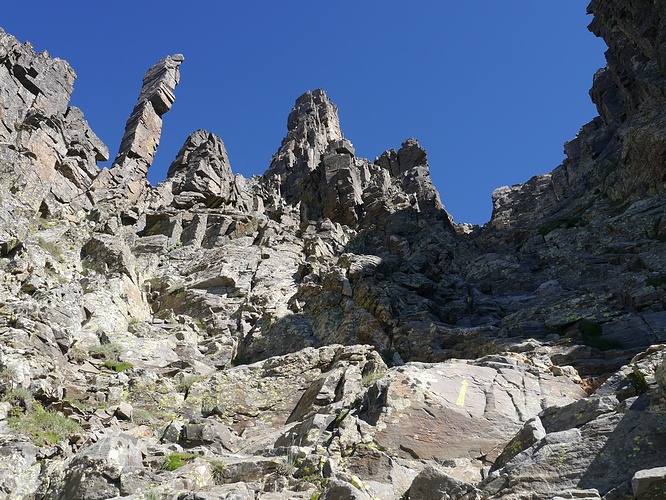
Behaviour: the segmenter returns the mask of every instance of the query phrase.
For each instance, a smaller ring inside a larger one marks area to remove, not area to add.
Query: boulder
[[[203,130],[198,130],[190,135],[169,168],[167,175],[174,198],[172,203],[179,208],[188,208],[200,202],[209,207],[214,207],[225,204],[234,204],[239,201],[240,195],[230,165],[229,159],[224,144],[220,138]]]
[[[632,476],[631,483],[634,496],[638,499],[654,499],[663,498],[666,494],[666,467],[655,467],[657,468],[646,469],[638,471]]]
[[[493,463],[504,446],[526,421],[534,417],[548,406],[568,404],[584,395],[582,389],[563,376],[558,377],[506,359],[489,357],[485,361],[440,363],[431,364],[411,363],[396,369],[377,384],[376,391],[369,391],[367,405],[360,417],[376,428],[375,440],[379,446],[404,458],[444,460],[458,458],[483,458]]]
[[[411,500],[447,500],[451,499],[470,500],[479,498],[478,492],[472,485],[466,484],[450,476],[433,466],[428,466],[418,474],[412,483],[408,491],[408,498]]]
[[[101,500],[119,495],[123,475],[143,469],[142,456],[140,451],[136,444],[136,439],[126,434],[104,436],[94,444],[81,450],[72,460],[63,479],[62,486],[50,485],[58,490],[62,491],[65,496],[74,500]]]

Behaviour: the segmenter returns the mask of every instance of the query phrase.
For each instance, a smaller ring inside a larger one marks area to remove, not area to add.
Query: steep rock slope
[[[660,498],[666,479],[663,435],[666,320],[666,200],[664,172],[665,11],[659,2],[594,1],[588,7],[595,16],[590,28],[609,43],[608,66],[596,74],[591,95],[601,114],[565,146],[568,159],[551,173],[494,193],[493,219],[483,228],[458,227],[448,216],[430,179],[426,152],[414,138],[370,161],[359,157],[341,130],[336,108],[322,89],[302,94],[287,118],[287,134],[264,176],[247,179],[233,173],[221,137],[198,130],[187,139],[160,185],[151,187],[145,177],[160,139],[162,115],[173,105],[182,55],[168,56],[148,70],[113,167],[100,171],[95,163],[109,155],[76,108],[68,108],[74,74],[67,64],[0,33],[1,150],[0,267],[0,492],[19,498],[504,498]]]

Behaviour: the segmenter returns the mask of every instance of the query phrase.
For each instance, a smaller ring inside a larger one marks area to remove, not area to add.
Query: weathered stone
[[[666,493],[666,467],[658,467],[649,469],[637,471],[632,477],[631,482],[634,496],[638,499],[655,499],[662,498]]]
[[[620,495],[623,484],[631,480],[635,473],[660,462],[663,451],[662,445],[663,437],[657,429],[657,422],[663,419],[664,394],[656,384],[650,384],[651,376],[647,367],[653,370],[662,358],[662,350],[639,362],[646,375],[635,383],[640,387],[639,396],[632,396],[618,404],[619,392],[616,397],[602,396],[588,398],[556,410],[548,410],[541,415],[546,430],[552,429],[543,438],[511,460],[484,483],[483,492],[493,492],[493,498],[514,498],[528,493],[546,497],[574,488],[595,489],[602,497],[614,489]],[[610,378],[606,385],[598,391],[605,394],[613,390],[622,391],[622,385],[610,382]],[[492,485],[500,483],[497,489]]]
[[[569,489],[559,493],[550,500],[564,500],[573,499],[590,500],[594,500],[601,499],[599,492],[595,489]]]
[[[84,449],[72,460],[64,477],[62,486],[50,485],[58,489],[53,492],[60,491],[68,498],[85,500],[92,499],[106,499],[120,494],[120,479],[124,472],[138,468],[143,468],[141,452],[136,446],[136,440],[129,436],[120,434],[101,438],[98,442]]]
[[[505,465],[519,453],[530,447],[538,441],[546,436],[546,432],[541,422],[540,417],[536,416],[527,421],[519,431],[504,448],[502,452],[494,462],[491,470],[499,469]]]
[[[115,409],[114,415],[121,420],[132,420],[133,413],[133,409],[132,405],[128,403],[123,401]]]
[[[320,496],[320,500],[364,500],[371,499],[369,495],[352,484],[340,480],[332,479],[329,484]]]
[[[458,499],[462,500],[475,499],[479,498],[478,493],[474,487],[457,480],[451,477],[437,468],[429,466],[419,473],[414,480],[408,491],[409,498],[416,500]]]
[[[325,374],[338,374],[338,381],[343,371],[360,371],[364,365],[374,359],[372,348],[364,346],[327,346],[316,350],[311,348],[281,357],[270,358],[265,361],[246,366],[242,366],[211,375],[207,380],[192,385],[185,401],[186,414],[218,418],[229,425],[237,435],[243,435],[243,448],[249,449],[272,437],[272,444],[287,431],[283,427],[312,383]],[[358,399],[361,394],[347,395],[351,399]],[[261,419],[255,418],[262,413],[266,416]],[[333,394],[329,402],[333,403],[336,398]]]
[[[37,462],[38,448],[30,443],[11,443],[0,447],[0,492],[8,496],[12,496],[18,498],[28,498],[34,496],[39,486],[40,464]]]
[[[198,421],[187,422],[182,428],[179,435],[179,443],[185,447],[190,447],[204,445],[218,452],[236,450],[239,446],[239,438],[226,426],[212,419],[202,419]]]
[[[483,457],[492,462],[499,454],[499,450],[524,423],[550,404],[562,405],[581,397],[584,392],[565,377],[553,377],[547,373],[534,372],[519,366],[499,363],[492,367],[461,363],[443,363],[430,365],[415,363],[399,368],[387,378],[388,384],[382,389],[377,402],[369,401],[364,419],[378,428],[375,439],[380,446],[406,458],[443,460],[461,457],[475,458]],[[432,426],[433,421],[444,422],[445,425]]]
[[[70,213],[78,209],[91,209],[86,193],[98,171],[96,161],[108,157],[108,150],[90,129],[80,110],[67,107],[72,92],[75,73],[65,61],[51,58],[46,52],[36,54],[29,43],[21,44],[9,34],[0,33],[0,44],[5,55],[0,73],[0,120],[3,125],[0,135],[0,160],[13,168],[3,168],[0,184],[10,197],[2,202],[9,210],[15,202],[14,213],[27,209],[27,214],[34,215],[38,212],[55,214]]]
[[[110,235],[100,234],[89,240],[82,248],[83,257],[87,265],[91,268],[102,274],[113,273],[119,273],[127,275],[131,280],[136,280],[135,267],[135,260],[129,247],[123,239]]]
[[[297,446],[302,447],[313,446],[320,442],[325,440],[325,434],[327,430],[336,419],[335,415],[324,415],[318,414],[305,419],[300,423],[295,425],[279,438],[275,443],[275,447],[284,447]]]

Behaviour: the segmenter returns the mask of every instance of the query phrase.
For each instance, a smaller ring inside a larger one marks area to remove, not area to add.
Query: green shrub
[[[13,387],[15,384],[15,380],[18,374],[16,368],[13,366],[7,366],[0,371],[0,383],[3,387],[6,386]]]
[[[165,498],[166,498],[165,494],[157,490],[149,490],[144,493],[144,496],[145,500],[161,500]]]
[[[293,476],[298,469],[297,458],[295,454],[289,453],[284,459],[284,460],[278,464],[276,469],[278,474],[282,476]]]
[[[632,365],[632,373],[627,377],[636,390],[637,394],[643,394],[649,389],[649,385],[646,379],[644,374],[640,371],[636,365]]]
[[[603,337],[603,332],[602,325],[596,322],[588,320],[583,320],[580,324],[580,329],[583,335],[583,344],[603,351],[615,349],[621,349],[624,347],[622,343],[616,340]]]
[[[187,392],[193,384],[203,380],[205,377],[201,375],[185,375],[177,385],[176,388],[179,392]]]
[[[207,459],[212,468],[212,474],[213,480],[216,484],[221,485],[226,483],[225,470],[226,472],[226,464],[222,461],[211,459]]]
[[[588,320],[582,320],[580,327],[584,337],[600,337],[602,334],[602,326],[598,323]]]
[[[374,382],[383,378],[385,374],[386,373],[377,372],[375,371],[362,376],[362,385],[365,387],[370,387]]]
[[[27,412],[31,411],[34,403],[34,397],[32,393],[23,387],[16,387],[6,392],[2,397],[2,401],[8,402],[12,405],[12,409],[10,411],[10,415],[16,416],[22,414],[23,410]]]
[[[83,432],[81,426],[73,420],[58,413],[48,411],[44,409],[38,404],[34,404],[34,411],[30,411],[23,415],[10,418],[9,423],[10,427],[17,432],[27,435],[36,445],[41,446],[48,444],[54,444],[66,438],[67,436]]]
[[[334,421],[333,424],[333,428],[337,428],[341,425],[342,421],[346,418],[350,411],[349,409],[343,409],[337,416]]]
[[[652,286],[655,287],[659,287],[665,284],[666,284],[666,275],[660,275],[662,276],[657,276],[649,277],[647,280],[647,284]]]

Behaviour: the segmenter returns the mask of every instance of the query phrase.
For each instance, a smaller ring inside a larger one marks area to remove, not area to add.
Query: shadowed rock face
[[[542,218],[567,217],[599,198],[605,198],[618,203],[622,201],[656,195],[666,195],[666,180],[664,169],[666,126],[664,115],[666,100],[663,90],[663,82],[666,75],[666,39],[664,35],[664,7],[648,1],[634,2],[600,0],[591,2],[587,10],[595,16],[589,28],[595,35],[603,38],[609,48],[606,54],[607,65],[595,73],[590,95],[600,115],[581,128],[576,138],[565,144],[566,161],[550,173],[532,178],[525,184],[500,188],[493,193],[493,213],[490,223],[497,228],[527,226],[543,222]]]
[[[161,116],[172,106],[182,56],[167,57],[148,71],[113,168],[100,172],[95,162],[109,155],[76,108],[67,107],[75,73],[64,63],[0,33],[0,458],[0,491],[10,497],[64,498],[153,497],[204,498],[458,498],[463,499],[662,498],[664,489],[666,381],[666,201],[663,172],[666,13],[661,3],[596,0],[588,8],[596,15],[590,29],[609,43],[608,66],[596,74],[591,95],[601,113],[565,145],[567,160],[552,172],[495,192],[493,219],[484,228],[453,224],[430,180],[426,150],[413,138],[371,160],[360,158],[341,131],[336,107],[321,89],[301,95],[288,117],[286,136],[263,176],[247,179],[233,174],[222,138],[201,129],[191,134],[169,168],[168,179],[153,188],[145,179],[161,133]]]
[[[24,240],[29,230],[25,221],[39,212],[45,215],[71,215],[81,209],[90,210],[91,205],[86,195],[92,180],[99,172],[95,161],[108,159],[108,149],[91,130],[79,109],[68,106],[76,75],[68,63],[59,59],[52,59],[45,51],[37,55],[30,44],[21,44],[9,34],[0,31],[0,185],[3,195],[3,210],[0,216],[0,248],[7,252]]]

